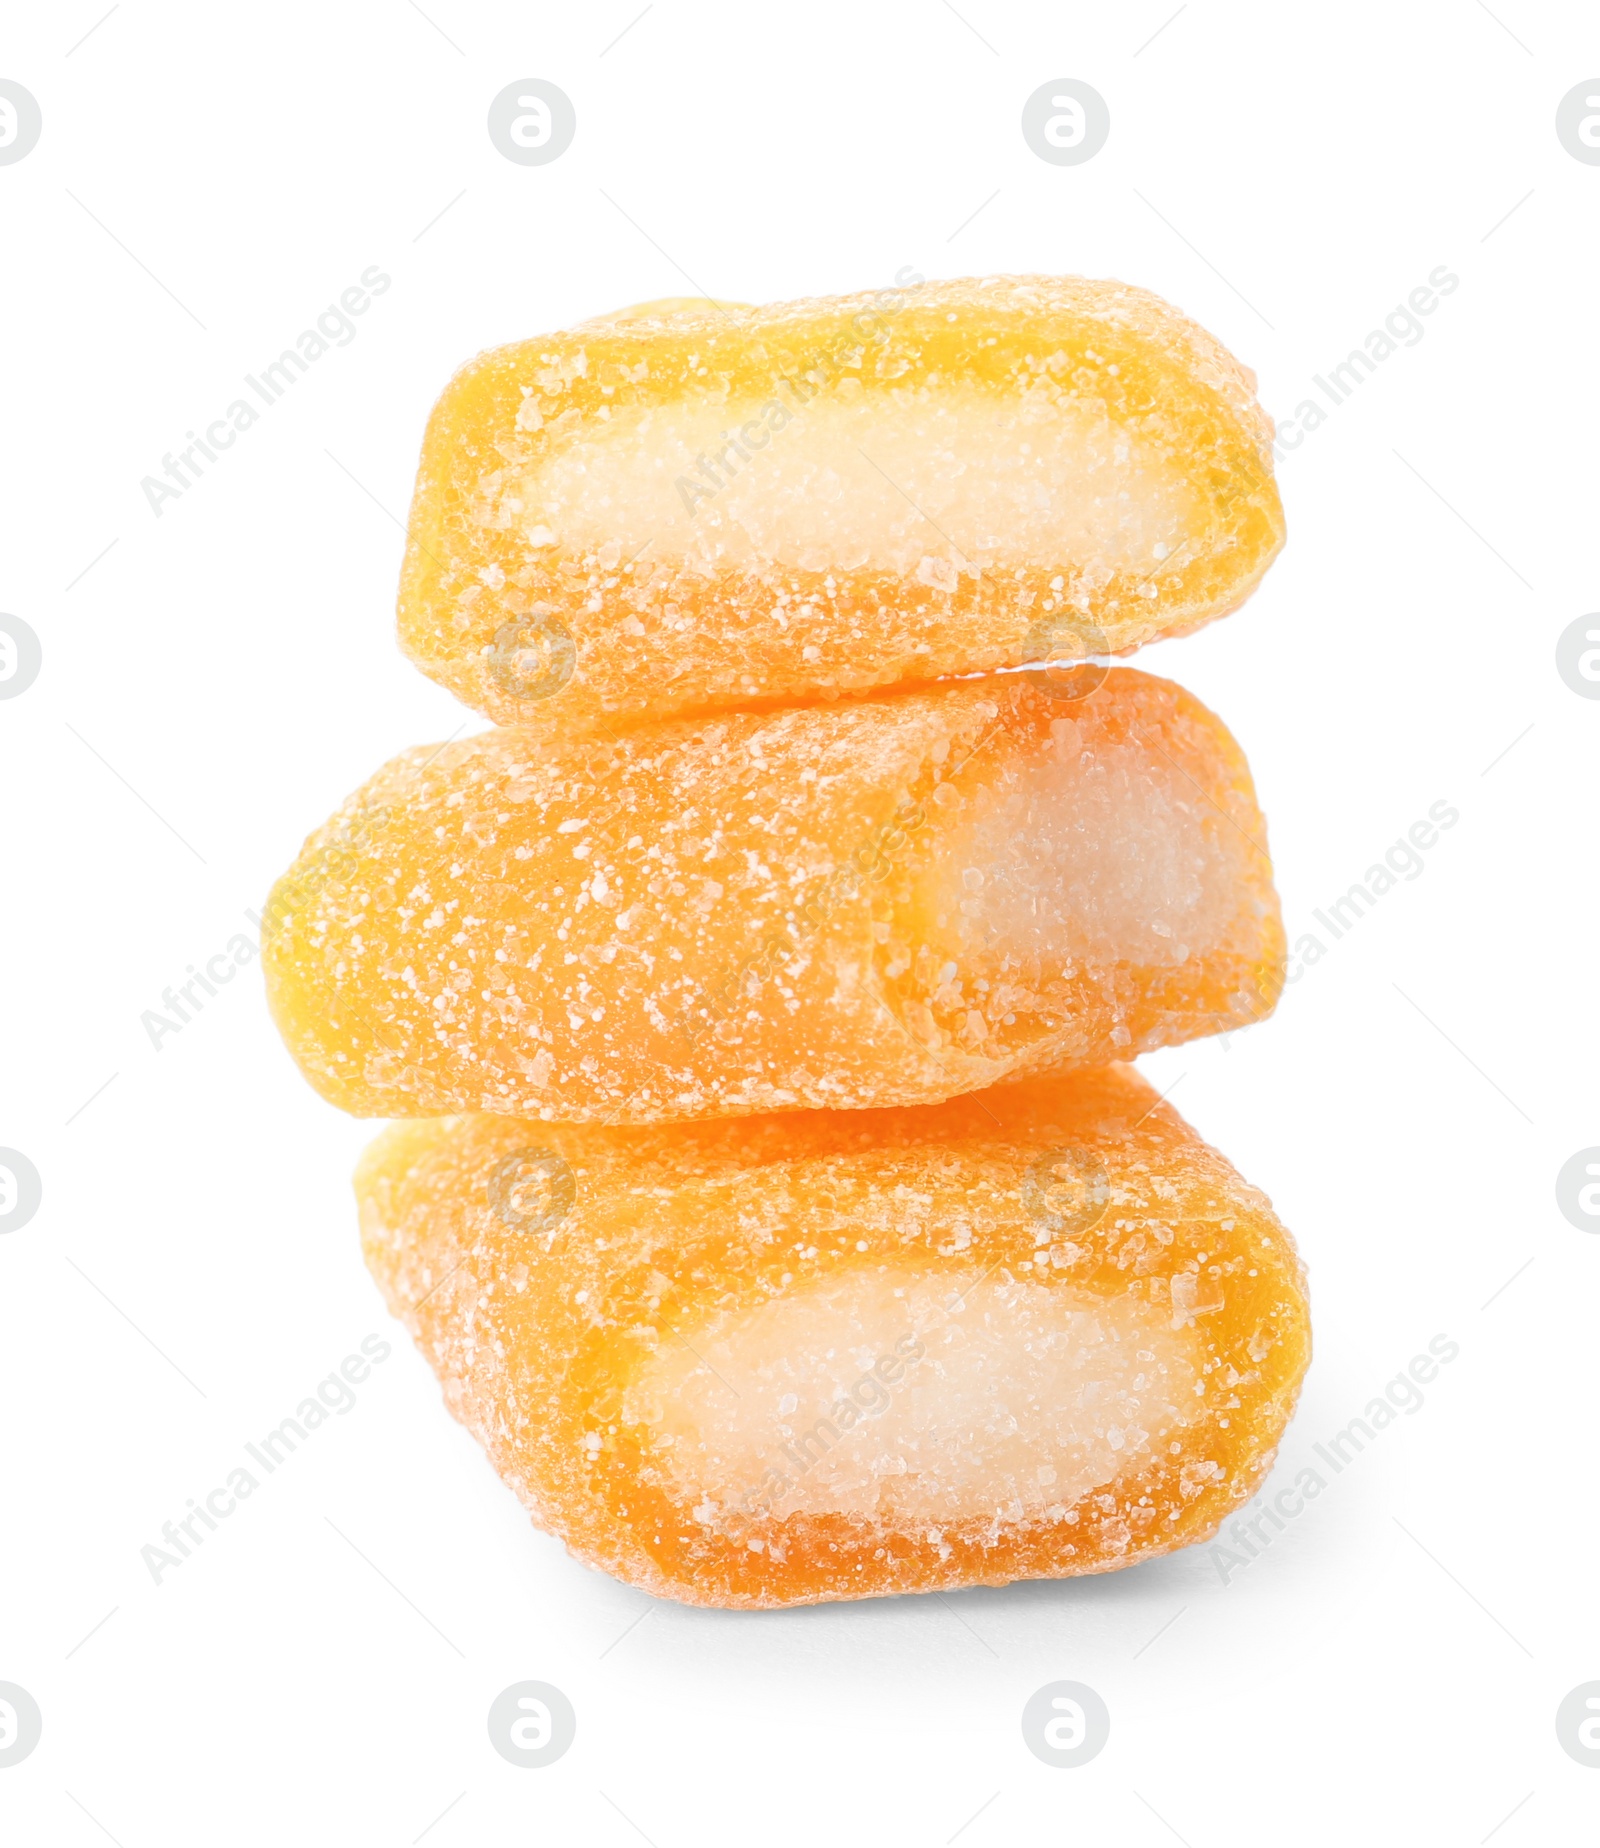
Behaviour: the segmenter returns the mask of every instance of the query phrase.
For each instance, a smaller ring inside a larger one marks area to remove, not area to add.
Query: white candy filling
[[[891,1267],[860,1267],[743,1310],[731,1311],[662,1345],[637,1374],[624,1397],[623,1420],[646,1429],[655,1455],[697,1520],[711,1527],[744,1517],[841,1514],[917,1528],[1067,1509],[1088,1491],[1142,1468],[1200,1406],[1194,1349],[1164,1307],[1126,1296],[1106,1300],[1074,1287],[942,1271],[933,1277]]]
[[[1119,961],[1170,967],[1213,949],[1224,937],[1238,910],[1238,855],[1226,837],[1227,823],[1173,764],[1138,739],[1115,743],[1098,736],[1084,749],[1076,720],[1065,715],[1054,722],[1051,748],[1044,755],[1011,764],[982,790],[966,823],[925,875],[922,902],[935,921],[941,917],[963,960],[1007,957],[1057,963],[1068,956],[1091,964]]]
[[[517,485],[501,510],[536,549],[553,546],[581,555],[615,545],[624,558],[651,541],[650,562],[708,572],[726,569],[872,570],[907,575],[940,589],[954,589],[958,572],[987,564],[1152,570],[1184,542],[1201,517],[1199,498],[1172,465],[1100,414],[1040,392],[1007,396],[955,384],[900,394],[865,387],[848,374],[804,403],[787,384],[765,400],[697,400],[648,409],[623,407],[603,421],[593,419]]]

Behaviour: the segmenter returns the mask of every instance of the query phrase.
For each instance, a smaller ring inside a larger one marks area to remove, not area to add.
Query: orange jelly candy
[[[1269,1012],[1283,981],[1283,935],[1261,820],[1242,753],[1218,720],[1179,686],[1121,668],[1077,699],[1045,675],[1009,675],[839,704],[639,727],[616,741],[555,744],[513,728],[398,757],[314,836],[268,902],[263,951],[271,1007],[290,1049],[324,1097],[359,1115],[396,1116],[482,1111],[559,1120],[644,1123],[789,1109],[927,1104],[1013,1077],[1092,1064],[1246,1024]]]
[[[1282,546],[1284,526],[1270,461],[1271,424],[1254,399],[1254,379],[1217,341],[1153,294],[1117,282],[1037,276],[925,282],[874,293],[757,308],[666,301],[488,352],[456,373],[427,425],[398,603],[401,644],[424,671],[494,719],[560,732],[765,703],[792,704],[1034,662],[1130,651],[1149,639],[1186,632],[1238,606]]]
[[[1256,1489],[1270,1465],[1310,1355],[1303,1273],[1290,1237],[1269,1206],[1129,1068],[1115,1065],[915,1109],[805,1113],[644,1129],[579,1128],[488,1117],[397,1124],[367,1151],[356,1181],[367,1264],[439,1377],[448,1403],[533,1515],[577,1557],[645,1591],[695,1604],[748,1609],[1108,1571],[1206,1539]]]

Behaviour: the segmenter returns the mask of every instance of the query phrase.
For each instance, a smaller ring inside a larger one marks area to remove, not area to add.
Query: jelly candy
[[[644,1128],[571,1127],[485,1116],[396,1124],[371,1146],[356,1176],[365,1256],[385,1296],[441,1379],[446,1401],[541,1525],[581,1559],[655,1595],[723,1607],[773,1606],[1105,1571],[1206,1539],[1262,1482],[1310,1357],[1303,1273],[1289,1236],[1268,1205],[1129,1068],[1115,1065],[912,1109],[813,1112]]]
[[[1091,1064],[1246,1024],[1270,1011],[1283,981],[1283,936],[1261,819],[1242,754],[1221,723],[1182,688],[1131,669],[1113,669],[1084,697],[1063,700],[1050,678],[1011,674],[838,704],[638,727],[616,741],[551,742],[514,728],[407,753],[382,770],[311,840],[268,902],[263,953],[271,1005],[288,1045],[322,1095],[358,1115],[396,1116],[485,1111],[571,1121],[651,1122],[799,1108],[929,1103],[1015,1076]]]
[[[1254,400],[1254,378],[1211,337],[1153,294],[1118,282],[1035,276],[916,283],[875,293],[762,307],[666,302],[488,352],[455,374],[427,426],[398,601],[401,643],[422,669],[491,717],[561,734],[759,704],[790,704],[1047,660],[1127,653],[1150,638],[1184,633],[1238,606],[1281,547],[1284,523],[1270,465],[1271,425]]]

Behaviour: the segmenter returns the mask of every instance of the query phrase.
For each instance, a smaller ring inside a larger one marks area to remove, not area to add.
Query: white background
[[[42,104],[39,146],[0,174],[1,604],[40,633],[44,672],[0,713],[5,885],[0,1139],[38,1164],[45,1204],[0,1246],[0,1673],[40,1702],[43,1744],[0,1778],[0,1833],[18,1844],[679,1844],[1058,1841],[1556,1843],[1590,1839],[1600,1779],[1557,1746],[1556,1703],[1600,1670],[1594,1587],[1596,1240],[1559,1215],[1555,1172],[1600,1135],[1594,1065],[1596,704],[1557,678],[1554,641],[1596,596],[1597,169],[1569,157],[1553,132],[1558,99],[1600,68],[1600,16],[1540,0],[1226,4],[1144,5],[832,0],[778,7],[657,0],[634,25],[635,0],[575,9],[454,0],[236,5],[76,1],[10,9],[0,67]],[[1293,937],[1441,798],[1461,820],[1256,1030],[1145,1061],[1190,1120],[1271,1195],[1310,1263],[1318,1352],[1279,1472],[1286,1481],[1437,1333],[1461,1355],[1260,1557],[1225,1584],[1204,1548],[1102,1579],[746,1616],[652,1604],[534,1535],[383,1310],[359,1260],[347,1174],[371,1127],[338,1117],[302,1083],[269,1027],[254,966],[156,1052],[139,1016],[237,932],[310,828],[391,753],[456,731],[464,711],[401,660],[391,630],[401,533],[425,412],[453,367],[476,350],[641,299],[695,291],[757,302],[890,284],[896,273],[1079,272],[1151,286],[1207,325],[1252,367],[1280,417],[1441,263],[1461,286],[1280,468],[1291,542],[1260,593],[1225,624],[1141,656],[1220,710],[1252,758]],[[139,1555],[372,1330],[396,1347],[336,1420],[157,1587]],[[139,483],[373,263],[393,287],[199,483],[155,517]],[[489,1749],[489,1701],[525,1677],[557,1683],[578,1710],[577,1744],[550,1769],[515,1770]],[[1023,1748],[1024,1700],[1061,1677],[1098,1688],[1113,1716],[1110,1746],[1082,1770],[1050,1770]],[[490,97],[528,75],[559,83],[577,107],[577,139],[552,166],[513,167],[485,134]],[[1018,130],[1026,96],[1063,75],[1096,85],[1113,117],[1105,150],[1081,168],[1044,165]]]

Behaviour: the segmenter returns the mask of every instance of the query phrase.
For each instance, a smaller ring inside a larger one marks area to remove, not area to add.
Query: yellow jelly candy
[[[1254,400],[1254,379],[1210,336],[1151,293],[1116,282],[1039,276],[916,283],[875,293],[753,309],[719,303],[662,302],[485,353],[454,376],[427,426],[399,599],[400,640],[421,669],[494,718],[560,733],[764,703],[793,703],[1014,665],[1130,651],[1153,637],[1184,633],[1239,605],[1283,543],[1283,519],[1270,464],[1271,425]]]
[[[1269,1011],[1282,985],[1283,937],[1261,818],[1241,751],[1218,720],[1180,687],[1127,668],[1075,699],[1047,676],[1005,675],[841,704],[641,727],[616,740],[556,744],[513,728],[407,753],[386,767],[312,838],[267,905],[263,952],[271,1007],[288,1046],[323,1096],[355,1114],[394,1116],[486,1111],[570,1121],[650,1122],[798,1108],[928,1103],[1027,1073],[1074,1068],[1246,1024]]]
[[[441,1379],[446,1400],[535,1518],[579,1558],[655,1595],[722,1607],[764,1607],[1107,1571],[1205,1539],[1260,1485],[1293,1406],[1310,1351],[1302,1266],[1271,1206],[1124,1066],[1034,1081],[919,1109],[808,1113],[642,1129],[573,1128],[492,1116],[396,1125],[371,1146],[356,1176],[365,1256],[385,1296]]]

